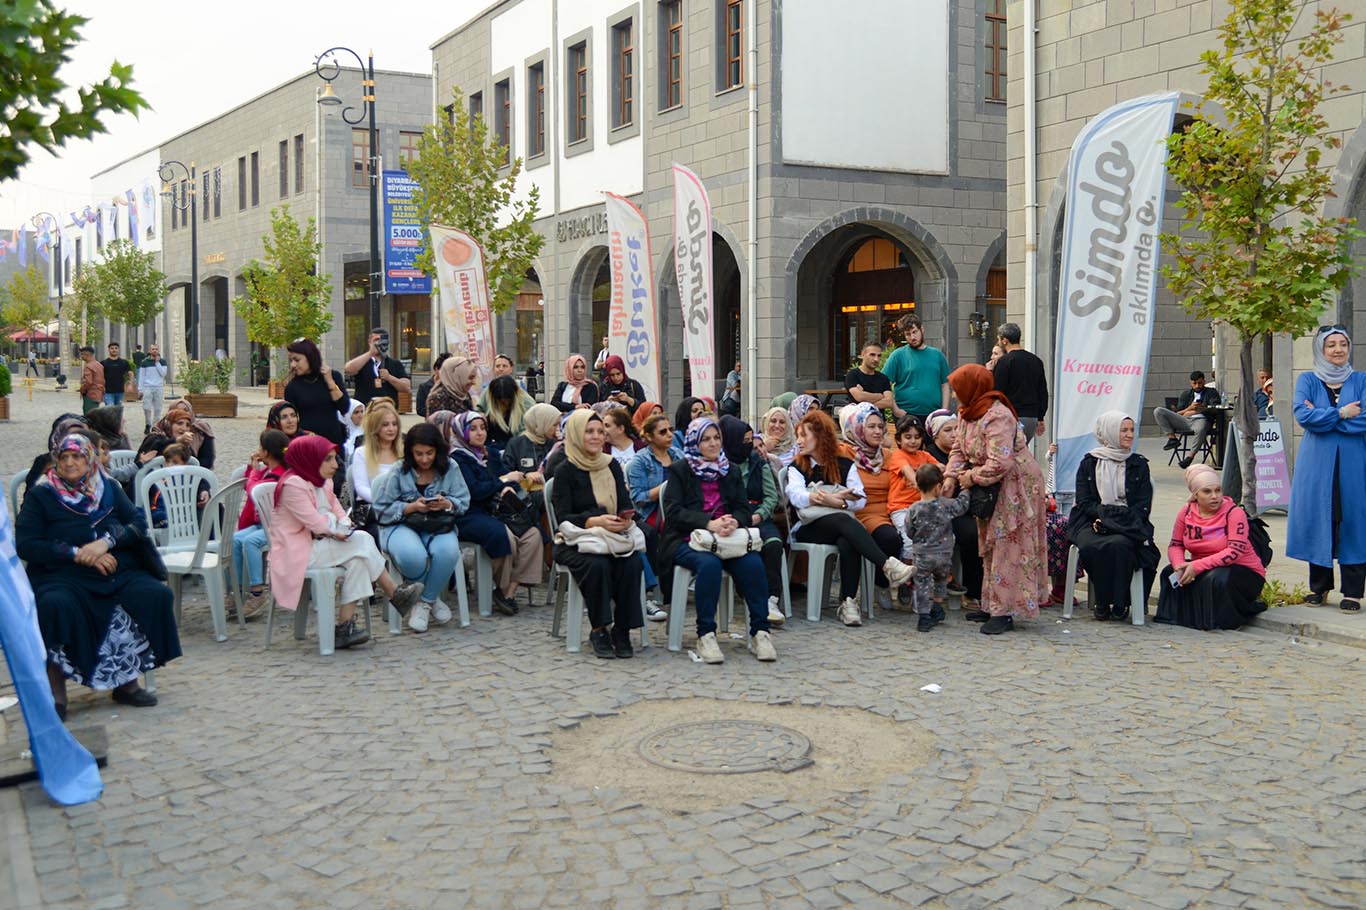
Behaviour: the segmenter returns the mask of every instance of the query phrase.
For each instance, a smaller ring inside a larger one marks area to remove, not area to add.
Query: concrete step
[[[1258,616],[1252,624],[1258,627],[1305,639],[1316,639],[1350,647],[1366,649],[1366,613],[1344,614],[1334,605],[1314,607],[1301,605],[1271,608]]]

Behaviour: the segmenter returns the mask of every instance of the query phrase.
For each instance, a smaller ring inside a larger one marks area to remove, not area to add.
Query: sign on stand
[[[1256,463],[1255,510],[1257,514],[1273,509],[1288,509],[1290,494],[1290,475],[1281,427],[1278,418],[1269,417],[1260,420],[1258,434],[1253,446]],[[1241,438],[1236,422],[1230,421],[1227,448],[1224,463],[1223,484],[1226,494],[1236,497],[1242,486],[1241,467],[1238,454]]]

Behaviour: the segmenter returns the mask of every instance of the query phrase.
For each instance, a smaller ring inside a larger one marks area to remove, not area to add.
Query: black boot
[[[615,625],[611,632],[611,641],[615,656],[619,659],[630,659],[635,655],[630,639],[630,630]]]
[[[1112,618],[1111,607],[1108,605],[1098,605],[1093,608],[1093,615],[1096,621],[1104,622],[1108,621]]]
[[[354,617],[344,622],[337,624],[334,631],[334,649],[346,649],[369,642],[369,633],[357,627]]]
[[[945,611],[942,603],[933,603],[929,615],[934,624],[938,624],[943,622],[945,618]]]
[[[617,655],[609,631],[605,629],[590,631],[590,642],[595,656],[600,659],[615,659]]]
[[[990,635],[998,635],[1004,633],[1013,629],[1013,618],[1007,615],[1005,616],[992,616],[981,628],[980,633]]]

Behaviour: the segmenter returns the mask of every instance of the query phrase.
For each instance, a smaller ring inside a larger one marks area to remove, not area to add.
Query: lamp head
[[[331,82],[326,82],[317,100],[318,104],[326,106],[335,106],[341,104],[341,99],[336,96],[333,86]]]

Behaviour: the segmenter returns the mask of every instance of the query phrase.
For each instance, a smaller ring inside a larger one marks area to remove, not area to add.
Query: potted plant
[[[187,399],[200,417],[235,417],[237,413],[237,396],[225,392],[230,385],[233,362],[229,357],[222,360],[189,361],[177,370],[177,379],[185,386]],[[211,383],[219,389],[219,393],[211,393],[207,391]]]
[[[12,384],[11,373],[6,365],[0,363],[0,420],[8,421],[10,418],[10,409],[9,396],[12,390]]]

